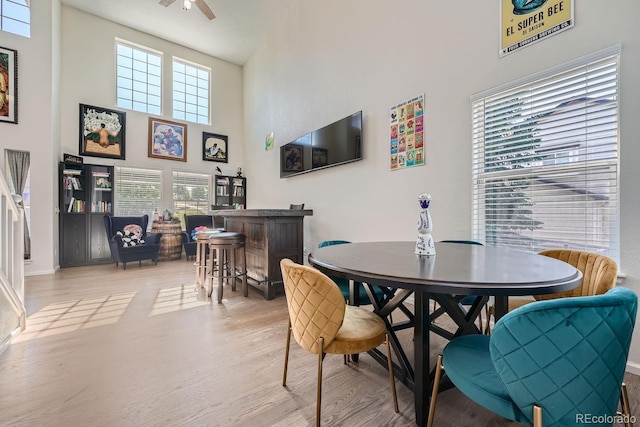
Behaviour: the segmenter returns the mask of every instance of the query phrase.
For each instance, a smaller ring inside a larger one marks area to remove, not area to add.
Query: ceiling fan
[[[200,10],[209,20],[213,20],[216,17],[204,0],[183,0],[183,9],[188,10],[191,8],[191,3],[195,3],[195,4]],[[167,7],[175,2],[177,0],[160,0],[158,3],[166,7]]]

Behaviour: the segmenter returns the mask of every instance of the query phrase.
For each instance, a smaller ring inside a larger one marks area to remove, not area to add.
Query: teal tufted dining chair
[[[527,425],[553,427],[576,425],[612,425],[617,412],[618,397],[622,399],[623,413],[629,418],[630,412],[623,378],[637,312],[637,295],[627,288],[615,288],[602,295],[559,299],[535,302],[510,312],[498,321],[491,335],[468,335],[455,338],[446,345],[438,360],[429,414],[428,427],[432,426],[439,383],[443,368],[453,384],[465,395],[482,406],[504,417]],[[594,419],[606,421],[600,424],[588,423]]]
[[[342,278],[333,276],[329,276],[339,287],[346,301],[349,301],[350,295],[349,280]],[[357,285],[359,296],[359,305],[368,305],[372,303],[362,283],[358,283]],[[327,240],[319,243],[318,248],[335,245],[352,243],[350,241],[342,240]],[[379,286],[373,286],[373,290],[377,297],[383,300],[386,296],[384,292]]]

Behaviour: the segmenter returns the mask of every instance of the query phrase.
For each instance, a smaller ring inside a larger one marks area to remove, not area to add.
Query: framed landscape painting
[[[126,113],[119,111],[84,104],[80,104],[79,109],[79,154],[82,156],[88,156],[119,159],[125,160],[125,137]]]
[[[17,78],[18,67],[17,66],[17,50],[0,47],[0,122],[4,122],[17,124],[18,109]]]
[[[204,131],[202,136],[203,146],[203,160],[219,162],[228,163],[228,136],[205,132]]]
[[[149,118],[148,145],[148,157],[187,162],[187,125],[162,119]]]

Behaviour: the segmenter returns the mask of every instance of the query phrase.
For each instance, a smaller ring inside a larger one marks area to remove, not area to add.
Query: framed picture
[[[205,132],[202,133],[202,144],[203,148],[202,158],[203,160],[228,163],[228,136]]]
[[[166,120],[153,118],[149,118],[148,143],[148,157],[187,162],[187,125]]]
[[[83,104],[79,104],[79,154],[82,156],[88,156],[120,159],[125,160],[125,135],[126,113],[124,112]]]
[[[17,60],[17,50],[0,47],[0,122],[4,122],[17,124],[18,108],[18,96],[17,75],[18,71]]]
[[[321,148],[312,148],[312,168],[317,168],[325,166],[328,164],[328,150]]]
[[[282,154],[283,158],[282,159],[283,166],[282,170],[286,172],[292,172],[303,171],[303,145],[294,144],[288,143],[290,144],[285,145]]]

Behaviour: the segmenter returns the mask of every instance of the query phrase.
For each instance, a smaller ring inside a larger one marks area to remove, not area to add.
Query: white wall
[[[448,2],[428,0],[401,0],[388,7],[374,7],[368,0],[300,1],[277,25],[244,68],[245,154],[244,161],[251,190],[248,194],[250,207],[285,207],[292,202],[304,202],[315,214],[305,219],[305,244],[310,250],[324,239],[344,239],[356,241],[391,240],[412,240],[416,237],[417,195],[425,191],[431,192],[435,240],[471,237],[471,116],[469,96],[616,44],[622,43],[620,136],[621,142],[621,270],[627,277],[624,285],[640,293],[640,229],[636,213],[640,211],[640,198],[634,184],[640,181],[640,119],[640,84],[636,74],[640,66],[640,34],[636,25],[640,17],[640,1],[620,0],[613,2],[576,2],[575,28],[499,59],[499,2]],[[361,109],[364,117],[363,161],[285,179],[279,179],[279,145]],[[424,92],[425,96],[425,142],[426,166],[391,172],[388,168],[388,107]],[[631,368],[640,375],[640,328],[637,328],[629,359]],[[276,150],[264,151],[265,134],[275,131]]]
[[[58,66],[59,62],[59,0],[47,2],[35,2],[31,10],[31,39],[0,31],[0,45],[7,48],[16,49],[18,53],[18,124],[0,123],[0,155],[2,159],[1,168],[5,169],[5,149],[29,151],[31,155],[31,234],[32,238],[31,259],[25,266],[25,274],[53,273],[56,263],[53,255],[58,246],[57,231],[57,216],[54,211],[57,201],[53,180],[55,173],[53,158],[57,158],[59,138],[54,121],[57,109],[56,90],[56,79],[59,74]],[[5,177],[9,183],[10,177],[6,170]]]
[[[160,168],[164,170],[163,196],[163,207],[171,209],[172,203],[171,175],[173,170],[208,173],[215,173],[215,167],[219,166],[224,173],[234,174],[238,166],[242,166],[243,151],[242,102],[242,71],[240,67],[141,32],[128,28],[63,5],[62,10],[62,69],[60,114],[62,123],[60,160],[63,153],[79,154],[79,103],[126,111],[125,160],[108,159],[97,157],[84,157],[84,163],[139,167]],[[171,99],[172,55],[211,68],[212,105],[210,126],[179,121],[187,124],[187,163],[148,157],[148,114],[120,109],[116,106],[115,75],[115,37],[163,52],[163,116],[158,116],[172,121]],[[229,135],[229,163],[202,161],[202,131]]]

